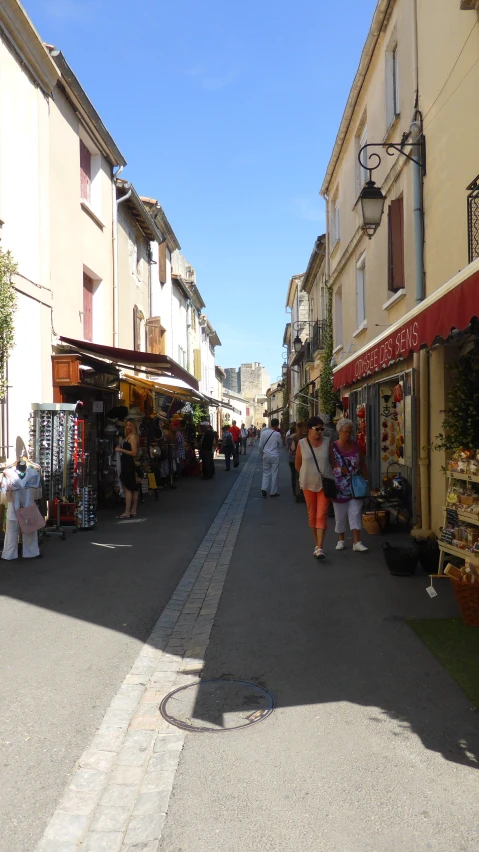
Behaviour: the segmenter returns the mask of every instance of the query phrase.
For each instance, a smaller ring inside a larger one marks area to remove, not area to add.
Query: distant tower
[[[233,392],[239,392],[239,371],[235,368],[225,368],[225,372],[224,387],[228,389]]]

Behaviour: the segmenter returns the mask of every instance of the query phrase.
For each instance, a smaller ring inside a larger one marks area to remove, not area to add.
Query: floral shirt
[[[337,492],[337,497],[335,502],[346,502],[352,499],[351,486],[351,476],[360,472],[360,460],[359,445],[355,441],[352,450],[339,452],[337,448],[337,441],[332,444],[334,460],[334,465],[333,469]]]

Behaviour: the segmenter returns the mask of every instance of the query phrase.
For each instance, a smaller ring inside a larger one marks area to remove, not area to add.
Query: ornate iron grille
[[[467,199],[468,221],[468,250],[469,262],[479,258],[479,174],[467,188],[469,192]]]
[[[326,325],[326,320],[319,320],[314,323],[312,337],[312,354],[324,349],[324,337]]]

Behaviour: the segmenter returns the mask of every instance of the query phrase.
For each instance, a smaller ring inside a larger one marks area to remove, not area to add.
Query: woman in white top
[[[329,439],[323,436],[323,422],[319,416],[313,416],[308,421],[307,425],[308,431],[307,436],[298,442],[295,461],[296,470],[299,472],[300,486],[303,492],[307,506],[309,526],[311,527],[315,543],[314,556],[319,559],[325,559],[323,546],[327,523],[329,500],[324,494],[322,476],[333,479],[333,473],[329,459]]]

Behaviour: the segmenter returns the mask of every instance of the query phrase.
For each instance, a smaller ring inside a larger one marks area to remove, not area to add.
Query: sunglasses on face
[[[323,427],[319,426],[315,427],[312,428],[317,432],[321,432],[323,431]]]

